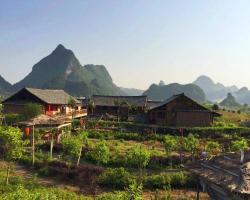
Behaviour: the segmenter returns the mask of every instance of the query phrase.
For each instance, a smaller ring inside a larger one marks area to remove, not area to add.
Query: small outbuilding
[[[188,97],[184,93],[177,95],[175,95],[164,101],[154,105],[150,107],[148,113],[148,117],[149,123],[154,124],[162,125],[172,127],[202,127],[211,126],[213,122],[214,118],[220,116],[220,114],[210,110]]]

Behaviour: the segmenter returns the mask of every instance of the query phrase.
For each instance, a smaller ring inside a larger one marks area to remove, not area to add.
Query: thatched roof
[[[190,172],[207,181],[217,185],[227,190],[241,194],[250,195],[250,150],[246,150],[245,155],[244,164],[241,164],[240,159],[241,158],[240,153],[230,153],[226,155],[223,155],[215,157],[210,160],[206,161],[205,160],[196,162],[188,165],[187,168]]]
[[[46,126],[55,125],[60,125],[66,123],[69,119],[64,116],[53,116],[53,117],[46,115],[42,114],[44,115],[40,115],[29,120],[20,122],[18,124],[20,125],[31,126],[35,125],[33,126],[44,126],[48,125]]]
[[[93,102],[95,106],[117,106],[117,103],[125,103],[125,102],[129,104],[130,105],[140,107],[145,107],[147,102],[147,96],[113,96],[97,95],[93,95],[91,99]]]
[[[68,104],[68,103],[70,99],[74,99],[77,103],[81,103],[78,100],[71,96],[63,90],[58,90],[44,89],[28,88],[24,88],[19,91],[2,102],[4,102],[5,103],[10,101],[10,102],[18,98],[19,93],[23,93],[27,92],[33,95],[39,99],[43,102],[49,104],[64,105]]]

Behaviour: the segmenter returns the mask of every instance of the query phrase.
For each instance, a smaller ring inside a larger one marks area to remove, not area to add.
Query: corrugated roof
[[[179,95],[174,95],[164,101],[160,102],[161,103],[154,105],[156,106],[151,106],[153,107],[149,109],[154,109],[162,106],[169,103],[170,102],[174,100],[182,95],[185,95],[183,94],[177,94]]]
[[[250,194],[250,152],[248,149],[245,153],[245,159],[243,165],[240,161],[241,157],[239,152],[237,153],[230,153],[225,155],[217,156],[209,160],[203,160],[192,163],[187,165],[187,169],[194,174],[208,181],[218,185],[231,191],[237,192],[243,194]]]
[[[123,103],[121,102],[126,102],[130,105],[141,107],[146,106],[147,100],[147,96],[113,96],[97,95],[93,95],[91,100],[94,102],[94,105],[99,106],[117,106],[117,102]]]
[[[25,90],[38,98],[42,101],[48,104],[60,104],[64,105],[69,103],[68,102],[72,97],[77,103],[81,103],[79,101],[67,93],[63,90],[58,90],[44,89],[28,88],[24,88],[22,89],[10,97],[5,100],[4,101],[4,102],[8,102],[8,100],[12,98],[17,94],[22,91]]]
[[[147,107],[150,109],[157,107],[162,103],[162,101],[158,101],[148,100],[147,103]]]

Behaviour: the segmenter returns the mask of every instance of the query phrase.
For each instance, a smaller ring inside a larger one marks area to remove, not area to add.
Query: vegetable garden
[[[43,142],[41,131],[35,131],[35,142],[34,167],[32,164],[33,160],[32,153],[32,138],[24,140],[22,132],[18,128],[6,127],[0,127],[0,150],[1,160],[5,161],[7,165],[1,168],[0,178],[1,184],[0,198],[5,199],[91,199],[132,199],[183,199],[181,196],[173,197],[174,191],[181,190],[195,191],[197,184],[196,180],[185,171],[185,164],[202,157],[202,152],[206,152],[206,159],[219,154],[231,151],[239,151],[248,148],[248,139],[243,138],[242,135],[247,136],[247,130],[241,130],[231,129],[230,133],[221,130],[218,132],[212,127],[209,131],[214,131],[214,135],[206,138],[204,134],[206,129],[186,129],[182,135],[175,130],[178,134],[172,134],[175,132],[158,133],[154,131],[130,132],[123,127],[118,129],[109,122],[103,122],[97,129],[91,121],[86,130],[77,129],[74,133],[70,131],[61,138],[60,142],[53,145],[53,150],[52,152],[50,142]],[[12,175],[14,165],[21,165],[32,171],[42,177],[50,177],[75,186],[79,187],[79,194],[69,191],[65,191],[55,188],[48,188],[33,182],[32,184],[27,181],[22,180]],[[191,199],[195,198],[195,192],[190,196],[185,199]]]

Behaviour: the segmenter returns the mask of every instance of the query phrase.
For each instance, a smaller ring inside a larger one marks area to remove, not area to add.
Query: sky
[[[58,44],[63,44],[66,48],[71,49],[82,64],[102,64],[106,66],[114,81],[119,86],[146,89],[153,83],[158,83],[161,79],[166,83],[178,82],[183,84],[192,82],[200,75],[206,74],[216,81],[228,85],[246,86],[250,88],[250,0],[244,0],[158,0],[42,0],[29,0],[25,1],[15,0],[0,0],[0,74],[7,80],[12,83],[19,81],[31,71],[33,65],[53,51]]]

